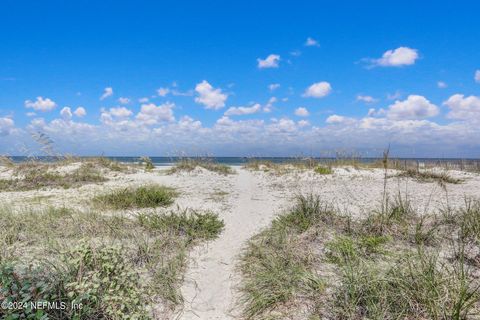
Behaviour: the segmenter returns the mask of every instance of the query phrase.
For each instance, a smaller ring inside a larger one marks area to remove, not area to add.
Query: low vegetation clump
[[[210,159],[196,158],[187,158],[176,162],[174,166],[168,171],[171,173],[175,173],[184,171],[186,172],[190,172],[196,169],[197,167],[205,169],[209,171],[214,172],[225,175],[232,174],[236,173],[231,167],[227,165],[218,163]]]
[[[0,210],[0,303],[17,302],[50,302],[65,306],[61,308],[45,308],[41,310],[0,308],[0,319],[154,319],[150,306],[161,302],[165,306],[164,315],[182,301],[179,289],[185,271],[187,252],[200,242],[217,237],[223,229],[223,222],[212,212],[179,212],[151,213],[136,217],[128,217],[124,215],[107,216],[94,211],[90,212],[76,211],[65,208],[52,208],[15,211],[4,206]],[[79,303],[83,308],[75,308]]]
[[[407,197],[399,194],[392,200],[385,196],[379,209],[364,218],[354,220],[338,213],[313,195],[297,197],[296,205],[272,222],[270,227],[251,239],[242,256],[239,264],[243,279],[240,302],[246,319],[286,319],[303,313],[307,319],[475,319],[480,316],[480,283],[477,275],[480,271],[480,203],[468,200],[464,208],[436,214],[419,215]]]
[[[414,179],[420,182],[436,182],[441,185],[450,184],[458,184],[462,182],[461,180],[452,177],[445,171],[440,172],[430,171],[422,171],[410,169],[405,171],[404,171],[397,175],[399,177],[406,177]]]
[[[218,220],[218,216],[212,212],[200,213],[193,211],[185,210],[178,213],[171,212],[170,214],[161,215],[153,214],[140,214],[138,217],[139,223],[143,226],[150,229],[177,233],[186,236],[190,239],[199,239],[210,240],[215,238],[220,233],[224,226],[223,221]]]
[[[100,183],[108,180],[106,179],[98,169],[88,163],[82,163],[78,168],[66,173],[61,173],[55,170],[51,169],[49,164],[36,164],[29,167],[25,165],[15,168],[14,177],[10,179],[4,179],[0,180],[0,191],[22,191],[39,189],[44,188],[66,188],[77,187],[85,184],[94,183]]]
[[[286,174],[291,172],[298,171],[312,170],[319,174],[329,174],[333,173],[331,166],[319,161],[314,159],[307,159],[291,160],[277,163],[270,160],[254,159],[247,162],[243,167],[249,170],[256,171],[270,172],[276,174]]]
[[[146,208],[163,207],[169,206],[173,203],[177,193],[171,188],[159,185],[144,185],[146,186],[134,187],[130,187],[116,190],[106,194],[96,196],[93,200],[96,205],[118,210],[119,209]]]
[[[319,198],[311,197],[299,197],[296,206],[289,212],[280,216],[273,222],[271,227],[265,230],[250,240],[242,256],[239,268],[243,278],[241,289],[242,294],[241,302],[244,306],[244,317],[250,319],[268,318],[269,312],[278,308],[290,301],[301,296],[307,296],[313,298],[323,292],[324,284],[323,280],[316,275],[313,268],[315,259],[309,249],[303,245],[297,235],[302,233],[306,230],[316,221],[320,221],[324,218],[329,216],[330,212],[320,205]]]
[[[333,172],[331,168],[329,167],[322,166],[319,166],[315,167],[314,171],[319,174],[324,175],[332,174]]]
[[[145,171],[152,171],[155,167],[153,163],[153,162],[150,157],[143,156],[140,160],[143,165],[144,165],[145,169]]]

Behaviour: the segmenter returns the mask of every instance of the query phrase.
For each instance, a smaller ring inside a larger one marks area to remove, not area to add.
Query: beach
[[[480,174],[449,170],[449,176],[460,179],[462,183],[443,186],[435,182],[421,182],[410,178],[396,177],[399,171],[377,168],[356,168],[348,166],[332,168],[332,174],[319,174],[312,170],[293,169],[280,173],[270,170],[254,170],[241,166],[233,166],[232,174],[221,174],[197,167],[191,171],[170,173],[170,167],[158,167],[148,172],[139,167],[131,172],[103,171],[108,180],[102,183],[86,184],[71,188],[42,188],[38,190],[0,192],[0,201],[2,205],[20,210],[26,207],[66,207],[81,211],[91,209],[91,199],[112,190],[155,184],[173,188],[179,195],[169,207],[215,212],[224,223],[224,229],[217,238],[194,247],[189,253],[184,276],[179,289],[183,298],[183,303],[168,311],[159,305],[152,308],[157,319],[240,319],[241,307],[239,303],[239,287],[242,280],[237,268],[238,260],[250,239],[268,226],[279,215],[287,210],[299,195],[314,194],[340,212],[355,219],[366,215],[381,204],[387,174],[386,192],[393,196],[399,193],[407,196],[417,211],[426,214],[438,213],[447,208],[461,208],[467,199],[480,197]],[[76,162],[53,169],[59,172],[69,172],[82,165]],[[3,166],[0,170],[0,179],[10,179],[13,174],[13,170]],[[147,209],[129,209],[124,212],[133,217]],[[118,210],[106,210],[101,214],[110,215],[118,214]]]

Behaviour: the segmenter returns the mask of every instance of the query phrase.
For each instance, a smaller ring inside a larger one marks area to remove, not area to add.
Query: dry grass
[[[175,164],[169,171],[170,174],[181,172],[190,172],[196,169],[197,167],[205,169],[209,171],[214,172],[225,175],[231,174],[235,173],[233,169],[229,166],[222,164],[216,162],[211,159],[207,158],[185,158],[175,163]]]
[[[22,191],[39,189],[44,188],[66,188],[77,187],[86,184],[103,182],[107,180],[98,169],[88,163],[82,163],[79,168],[67,173],[59,173],[58,171],[50,169],[50,164],[31,164],[27,165],[23,164],[15,168],[15,177],[10,179],[4,179],[0,180],[0,191]]]
[[[134,168],[103,157],[91,158],[83,158],[63,157],[51,162],[41,162],[34,159],[18,163],[14,163],[10,158],[2,157],[0,163],[12,171],[13,177],[9,179],[0,179],[0,191],[22,191],[39,189],[44,188],[66,188],[77,187],[85,184],[106,182],[108,180],[104,175],[109,172],[119,172],[126,173],[133,172]],[[78,165],[78,167],[69,171],[62,171],[67,165]]]
[[[254,159],[247,162],[244,166],[247,170],[268,172],[276,174],[287,174],[296,171],[313,170],[319,174],[332,174],[331,166],[322,162],[320,162],[314,159],[301,159],[281,162],[277,163],[269,160],[262,160]]]
[[[462,180],[454,178],[447,173],[449,172],[444,171],[440,172],[428,171],[421,171],[409,169],[398,174],[397,177],[405,177],[414,179],[420,182],[436,182],[441,185],[450,184],[458,184],[462,182]]]

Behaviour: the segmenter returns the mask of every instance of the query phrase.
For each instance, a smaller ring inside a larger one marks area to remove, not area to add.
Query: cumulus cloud
[[[67,121],[71,119],[72,117],[72,112],[70,107],[64,107],[60,112],[60,114],[63,119]]]
[[[74,112],[74,114],[78,117],[84,117],[87,113],[85,109],[85,108],[82,107],[78,107]]]
[[[373,96],[363,95],[357,95],[356,100],[359,101],[367,103],[374,103],[378,101],[379,100],[372,97]]]
[[[310,124],[308,120],[299,120],[297,123],[300,128],[301,126],[301,128],[309,126]]]
[[[280,55],[275,54],[271,54],[264,59],[257,58],[258,66],[258,68],[262,69],[265,68],[278,68],[280,60]]]
[[[424,97],[417,95],[409,95],[406,100],[400,101],[395,101],[395,103],[389,106],[386,112],[387,117],[391,119],[401,120],[406,119],[422,119],[436,116],[439,112],[439,108]]]
[[[136,119],[140,122],[146,125],[153,125],[162,122],[171,122],[175,120],[173,112],[174,104],[172,103],[167,103],[157,106],[152,103],[150,104],[143,104],[141,107],[141,111],[136,115]]]
[[[120,97],[118,100],[119,103],[124,105],[130,103],[130,99],[126,97]]]
[[[288,118],[284,118],[278,119],[273,118],[272,120],[271,118],[271,124],[269,124],[266,128],[267,132],[272,133],[292,133],[297,131],[297,127],[296,122]]]
[[[138,99],[138,102],[143,103],[147,103],[149,102],[149,98],[145,97],[141,97],[143,98]]]
[[[447,83],[446,83],[443,81],[438,81],[437,83],[437,87],[441,89],[447,88],[448,87]]]
[[[473,96],[466,97],[462,94],[454,94],[446,101],[443,104],[449,107],[450,111],[447,115],[448,118],[461,120],[465,120],[475,122],[480,122],[480,97],[471,95]]]
[[[110,108],[109,111],[110,114],[115,117],[122,118],[128,117],[132,115],[133,113],[133,112],[125,107],[117,107],[115,108]]]
[[[250,107],[230,107],[224,114],[225,116],[240,115],[245,115],[257,113],[261,111],[261,105],[257,103]]]
[[[474,78],[475,82],[480,83],[480,70],[476,70],[475,75],[474,73]]]
[[[303,117],[309,116],[309,112],[306,108],[302,107],[298,107],[300,108],[295,109],[295,115]]]
[[[0,136],[6,136],[10,134],[14,128],[14,121],[10,118],[4,117],[0,117]]]
[[[371,60],[370,61],[373,65],[385,67],[398,67],[410,65],[413,65],[419,57],[418,50],[407,47],[400,47],[395,49],[389,50],[384,53],[381,58],[377,59]]]
[[[305,43],[305,46],[311,46],[309,47],[313,46],[318,47],[320,46],[317,40],[314,39],[310,37],[308,37]]]
[[[53,110],[57,105],[55,102],[48,98],[42,99],[44,98],[40,96],[38,97],[37,97],[35,101],[27,100],[24,103],[26,108],[31,108],[37,111],[45,112]]]
[[[197,84],[195,88],[196,94],[197,92],[197,97],[195,98],[195,102],[204,105],[206,109],[212,109],[216,110],[224,107],[227,99],[227,94],[222,93],[221,89],[216,89],[211,86],[206,80],[201,81],[203,82]]]
[[[280,86],[280,84],[276,83],[272,83],[274,84],[270,84],[268,87],[270,91],[273,91],[279,88]]]
[[[111,87],[107,87],[104,89],[104,93],[101,95],[100,100],[103,100],[113,95],[113,88]]]
[[[331,92],[332,88],[330,84],[330,83],[323,81],[322,82],[318,82],[313,84],[306,89],[303,95],[305,97],[321,98],[326,96]]]
[[[334,114],[334,115],[329,116],[326,120],[326,123],[331,124],[340,124],[345,123],[352,120],[352,118],[349,118],[347,117]]]

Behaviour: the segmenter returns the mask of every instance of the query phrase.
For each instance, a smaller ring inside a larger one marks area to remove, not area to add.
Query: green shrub
[[[0,313],[7,319],[27,318],[34,319],[148,319],[147,313],[145,309],[147,298],[145,288],[140,285],[139,276],[134,270],[133,266],[122,255],[122,248],[117,246],[107,246],[96,249],[89,245],[83,244],[65,253],[62,258],[64,264],[53,267],[46,261],[35,267],[16,267],[11,264],[1,264],[0,269],[0,298],[5,302],[23,302],[29,304],[35,302],[44,302],[57,303],[62,308],[47,308],[43,310],[33,310],[29,308],[17,310],[0,309]],[[72,308],[73,305],[81,306],[81,308]]]

